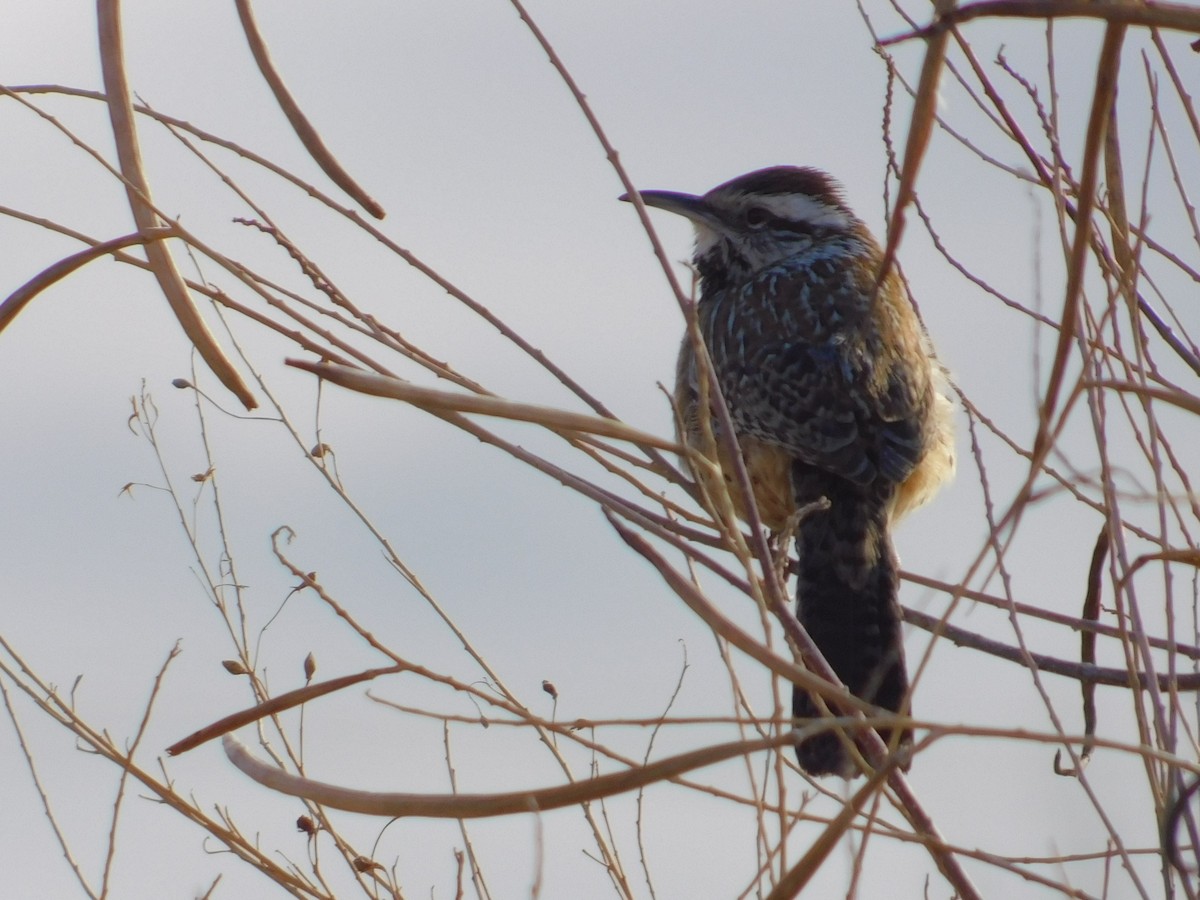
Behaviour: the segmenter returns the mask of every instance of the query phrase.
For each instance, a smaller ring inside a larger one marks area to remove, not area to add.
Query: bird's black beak
[[[719,217],[703,197],[684,193],[657,190],[638,191],[643,203],[647,206],[678,214],[697,224],[712,227],[719,225]],[[624,194],[619,199],[626,202],[633,202],[630,194]]]

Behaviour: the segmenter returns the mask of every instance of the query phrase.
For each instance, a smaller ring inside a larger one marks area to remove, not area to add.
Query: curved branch
[[[383,675],[404,672],[408,667],[400,665],[386,667],[371,669],[313,684],[276,696],[256,705],[229,715],[200,729],[168,747],[165,752],[170,756],[176,756],[193,749],[216,737],[221,736],[237,728],[263,718],[303,704],[322,696]]]
[[[43,270],[11,294],[0,305],[0,333],[6,328],[35,296],[88,263],[115,251],[154,240],[159,236],[156,232],[167,234],[171,229],[153,229],[148,233],[133,233],[94,245],[65,258]]]
[[[914,39],[925,39],[950,30],[963,23],[982,18],[1023,18],[1048,20],[1062,18],[1089,18],[1127,26],[1140,26],[1196,33],[1200,33],[1200,9],[1191,4],[1156,2],[1152,0],[1141,3],[1097,3],[1092,0],[1057,0],[1051,4],[1043,0],[985,0],[980,2],[943,11],[928,26],[881,41],[880,46],[886,47]]]
[[[408,816],[457,819],[490,817],[549,810],[593,801],[680,776],[688,771],[736,757],[789,745],[797,739],[791,731],[772,737],[715,745],[653,762],[640,767],[550,788],[494,794],[447,794],[384,793],[351,789],[290,774],[255,758],[244,744],[229,733],[223,738],[223,748],[230,761],[247,776],[271,789],[345,811],[392,817]]]
[[[98,30],[102,72],[121,173],[124,179],[131,210],[139,231],[148,232],[162,225],[152,207],[150,188],[142,165],[129,87],[124,65],[123,39],[120,21],[120,0],[97,0]],[[211,331],[202,318],[164,241],[156,240],[146,244],[147,259],[171,308],[188,338],[214,374],[251,411],[258,406],[249,388],[221,349]]]
[[[332,181],[376,219],[383,219],[386,214],[382,206],[367,193],[340,164],[326,146],[314,127],[299,107],[272,61],[268,50],[255,21],[249,0],[235,0],[237,11],[251,52],[259,69],[300,141],[314,160]]]

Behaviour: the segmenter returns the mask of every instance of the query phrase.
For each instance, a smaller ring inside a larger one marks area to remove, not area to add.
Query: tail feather
[[[898,566],[888,531],[890,488],[860,486],[798,464],[793,474],[797,496],[805,502],[824,495],[830,502],[829,510],[812,513],[800,521],[797,534],[798,559],[797,617],[851,693],[886,710],[899,711],[908,691],[898,600]],[[827,730],[797,744],[797,754],[801,768],[813,775],[836,774],[848,777],[856,773],[838,734]],[[793,695],[793,714],[797,720],[811,719],[821,714],[810,693],[797,685]],[[911,731],[904,731],[900,743],[911,743]],[[891,740],[891,729],[879,729],[885,741]]]

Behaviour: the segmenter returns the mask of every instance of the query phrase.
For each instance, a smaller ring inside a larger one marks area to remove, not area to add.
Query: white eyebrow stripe
[[[747,203],[764,207],[774,215],[785,220],[807,222],[813,225],[838,229],[848,228],[851,223],[851,216],[838,206],[826,203],[804,194],[777,194],[761,196],[746,196]]]

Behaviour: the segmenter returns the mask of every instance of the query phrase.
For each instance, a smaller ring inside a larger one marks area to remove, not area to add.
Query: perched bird
[[[775,167],[744,174],[700,196],[664,191],[640,191],[644,204],[689,218],[697,231],[693,264],[699,280],[698,325],[735,430],[762,522],[776,532],[794,523],[798,558],[797,616],[850,692],[886,710],[900,711],[908,694],[898,599],[898,565],[889,530],[896,520],[929,499],[955,469],[951,405],[931,343],[894,266],[879,283],[882,251],[865,224],[849,208],[836,181],[814,168]],[[681,418],[681,442],[703,449],[700,373],[692,341],[685,337],[679,354],[675,395]],[[852,776],[856,771],[838,735],[828,730],[798,744],[799,765],[810,774]],[[736,509],[744,519],[747,504],[733,482],[714,418],[720,464]],[[792,710],[799,721],[820,715],[810,692],[796,686]],[[829,508],[793,518],[800,507],[826,497]],[[899,744],[912,742],[905,730]]]

